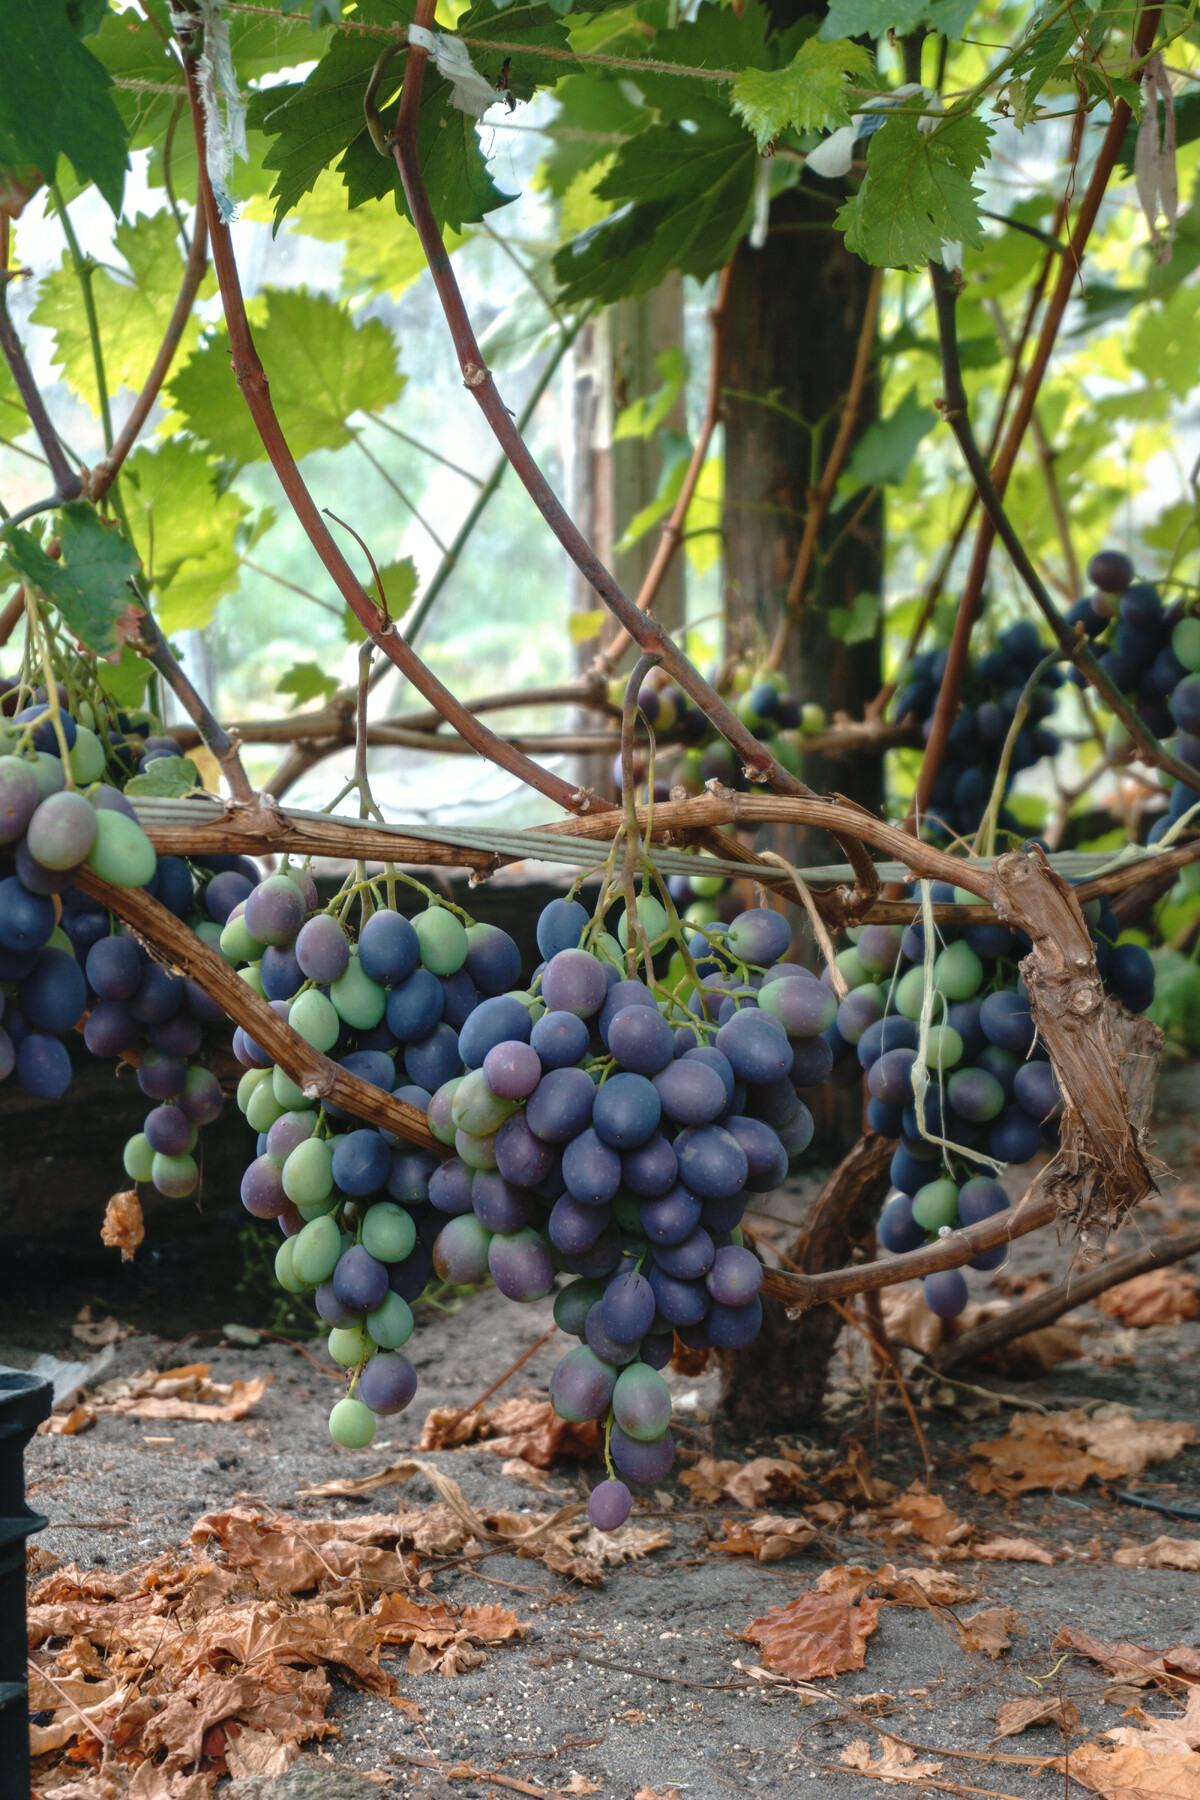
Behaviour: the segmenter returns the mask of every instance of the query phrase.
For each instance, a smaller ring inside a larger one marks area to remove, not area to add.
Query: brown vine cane
[[[196,981],[275,1061],[310,1099],[331,1100],[358,1118],[387,1129],[443,1159],[453,1154],[431,1134],[423,1112],[353,1075],[310,1046],[213,951],[189,929],[140,888],[117,887],[104,881],[85,866],[74,876],[75,884],[131,927],[173,967]]]

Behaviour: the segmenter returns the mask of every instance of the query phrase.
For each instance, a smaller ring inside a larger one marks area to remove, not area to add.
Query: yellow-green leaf
[[[732,89],[732,108],[755,137],[761,151],[789,127],[801,132],[830,129],[850,124],[845,90],[854,78],[864,86],[875,81],[874,63],[862,47],[846,40],[828,43],[809,38],[786,67],[775,71],[748,67],[739,76]]]
[[[599,636],[607,615],[607,608],[603,607],[582,611],[574,611],[568,615],[568,632],[572,644],[577,646],[591,641]]]

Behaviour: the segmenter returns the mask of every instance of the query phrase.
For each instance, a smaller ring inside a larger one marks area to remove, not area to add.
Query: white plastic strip
[[[505,95],[494,87],[474,68],[466,45],[456,37],[432,32],[425,28],[411,24],[408,29],[408,44],[424,50],[430,55],[439,74],[453,85],[452,102],[455,107],[480,119],[491,106],[505,99]]]

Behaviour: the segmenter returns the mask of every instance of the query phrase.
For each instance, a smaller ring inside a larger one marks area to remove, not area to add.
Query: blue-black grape
[[[613,1149],[623,1151],[636,1148],[647,1142],[658,1128],[662,1112],[661,1103],[652,1082],[644,1076],[628,1072],[621,1072],[610,1077],[596,1093],[592,1113],[592,1122],[599,1137]]]

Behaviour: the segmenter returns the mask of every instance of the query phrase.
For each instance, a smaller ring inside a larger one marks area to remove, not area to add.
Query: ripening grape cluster
[[[931,1018],[923,1052],[928,1081],[919,1118],[913,1076],[922,1053],[920,1023],[926,988],[925,928],[919,921],[909,926],[867,925],[835,960],[849,988],[825,1037],[833,1053],[832,1078],[847,1086],[866,1076],[868,1127],[898,1142],[889,1173],[894,1190],[880,1216],[877,1239],[890,1252],[906,1252],[957,1227],[978,1223],[1009,1205],[1001,1184],[960,1152],[970,1149],[999,1164],[1023,1165],[1057,1135],[1063,1096],[1037,1033],[1017,960],[1032,948],[1028,937],[999,924],[939,928],[932,966]],[[1154,964],[1138,944],[1117,942],[1121,928],[1106,899],[1084,907],[1104,988],[1131,1012],[1145,1012],[1154,997]],[[925,1300],[939,1317],[955,1317],[967,1304],[967,1283],[958,1269],[925,1278]],[[933,902],[971,904],[977,897],[943,882],[930,884]],[[970,1266],[990,1270],[1004,1261],[1005,1248],[983,1253]]]
[[[1154,584],[1136,580],[1131,559],[1119,552],[1105,550],[1091,559],[1086,572],[1095,590],[1076,603],[1066,616],[1072,624],[1081,625],[1095,646],[1102,668],[1155,736],[1173,741],[1174,754],[1191,768],[1200,770],[1200,619],[1192,615],[1182,599],[1166,608]],[[1150,827],[1149,842],[1159,841],[1200,799],[1200,792],[1165,776],[1171,787],[1168,810]],[[1112,762],[1130,761],[1136,749],[1125,724],[1114,718],[1108,730],[1106,747]]]
[[[996,648],[968,662],[961,688],[962,702],[949,734],[946,753],[932,789],[927,815],[922,821],[923,835],[941,843],[953,837],[974,837],[984,817],[1000,767],[1002,751],[1025,687],[1046,651],[1033,624],[1024,620],[1001,632]],[[1009,762],[1009,780],[1045,756],[1054,756],[1060,750],[1058,735],[1044,723],[1056,706],[1055,693],[1064,679],[1057,667],[1045,671],[1030,696],[1025,721],[1015,735]],[[904,669],[891,709],[895,721],[912,718],[922,722],[923,742],[928,739],[949,653],[938,649],[914,655]],[[1001,830],[1019,830],[1016,822],[1002,806],[997,821]]]

